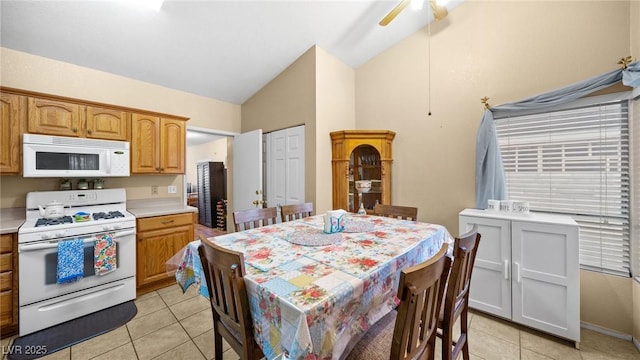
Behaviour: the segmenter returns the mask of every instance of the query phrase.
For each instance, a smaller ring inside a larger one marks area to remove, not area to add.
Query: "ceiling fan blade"
[[[386,15],[379,23],[380,26],[386,26],[412,1],[410,0],[402,0],[399,4]]]
[[[448,11],[446,7],[445,6],[441,6],[437,4],[436,0],[428,0],[430,1],[430,5],[434,15],[435,20],[441,20],[447,16],[448,15]]]

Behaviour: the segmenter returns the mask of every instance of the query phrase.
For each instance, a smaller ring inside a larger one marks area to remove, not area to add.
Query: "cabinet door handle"
[[[504,261],[504,278],[505,280],[509,280],[509,261],[510,260],[506,259]]]
[[[521,283],[521,277],[520,264],[516,262],[515,261],[516,271],[516,279],[518,283]]]
[[[162,224],[166,225],[169,224],[174,223],[174,220],[169,220],[167,221],[162,221]]]

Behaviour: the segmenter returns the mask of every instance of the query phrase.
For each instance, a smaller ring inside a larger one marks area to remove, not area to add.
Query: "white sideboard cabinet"
[[[564,338],[574,341],[577,348],[580,340],[580,300],[578,250],[579,229],[577,224],[571,217],[539,213],[523,214],[514,214],[472,209],[466,209],[459,213],[459,230],[461,234],[470,230],[473,225],[477,224],[481,238],[472,275],[469,302],[470,307]]]

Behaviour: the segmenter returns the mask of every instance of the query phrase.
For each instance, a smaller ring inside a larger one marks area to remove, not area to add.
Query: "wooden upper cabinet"
[[[185,174],[186,134],[186,127],[185,120],[162,118],[147,115],[137,114],[132,114],[131,164],[131,172],[141,174]]]
[[[159,155],[160,139],[159,135],[160,129],[160,118],[152,116],[136,114],[132,114],[132,129],[131,146],[130,150],[131,154],[131,173],[156,173],[160,172]]]
[[[84,132],[83,124],[82,120],[83,116],[83,106],[78,104],[60,101],[30,97],[28,100],[28,125],[27,129],[29,133],[75,137],[83,136]]]
[[[25,125],[27,113],[27,97],[8,93],[0,93],[0,174],[18,174],[21,172],[22,136]]]
[[[92,106],[86,106],[86,137],[91,138],[112,140],[125,141],[129,140],[130,120],[130,114],[131,113],[119,110]]]
[[[361,202],[367,211],[371,213],[376,202],[391,205],[391,180],[392,142],[395,136],[395,132],[387,130],[343,130],[330,133],[332,146],[333,209],[345,209],[351,212],[357,212]],[[363,193],[361,198],[354,186],[357,180],[372,180],[372,189],[367,193]]]
[[[161,168],[163,173],[178,174],[185,174],[185,163],[186,133],[185,122],[181,120],[166,119],[162,118],[160,130],[161,137],[160,146],[160,160]]]

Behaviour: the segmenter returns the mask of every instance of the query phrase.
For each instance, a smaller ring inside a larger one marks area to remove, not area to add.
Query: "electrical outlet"
[[[154,195],[158,195],[158,187],[156,184],[155,186],[151,186],[151,194]]]
[[[175,186],[168,186],[167,192],[171,194],[173,194],[177,193],[177,187]]]

